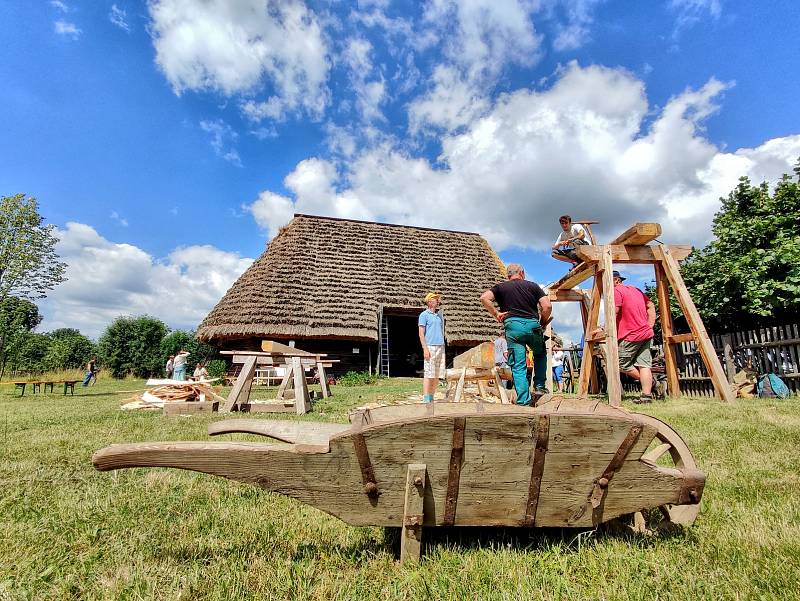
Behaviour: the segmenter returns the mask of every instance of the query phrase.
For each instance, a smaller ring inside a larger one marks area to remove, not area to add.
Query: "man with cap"
[[[642,393],[635,403],[652,403],[652,365],[651,346],[654,335],[653,326],[656,320],[656,313],[654,304],[642,291],[633,286],[623,284],[625,278],[617,271],[613,271],[613,275],[620,371],[641,383]]]
[[[512,370],[514,385],[517,395],[517,405],[531,405],[530,385],[527,377],[526,360],[526,346],[531,348],[533,354],[534,380],[535,393],[539,396],[547,392],[545,386],[547,367],[547,356],[544,339],[543,329],[551,320],[552,307],[548,296],[536,283],[526,280],[523,267],[515,263],[507,265],[507,274],[508,280],[497,284],[482,294],[480,300],[490,314],[504,326],[508,348],[508,362]],[[494,302],[499,306],[499,310],[495,307]]]
[[[419,315],[418,322],[419,337],[423,352],[424,362],[423,402],[432,402],[436,388],[439,379],[445,375],[445,353],[444,324],[443,317],[439,309],[441,294],[434,292],[430,292],[423,298],[428,308]]]

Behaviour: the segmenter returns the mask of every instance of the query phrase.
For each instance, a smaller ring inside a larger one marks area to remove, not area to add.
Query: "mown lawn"
[[[22,599],[778,599],[800,598],[800,400],[746,400],[727,405],[711,400],[671,400],[646,408],[681,432],[708,478],[700,516],[693,528],[649,536],[566,530],[529,531],[457,529],[428,536],[427,553],[419,566],[399,566],[382,528],[356,528],[290,499],[221,478],[175,470],[141,469],[100,474],[90,465],[92,451],[114,442],[206,439],[206,426],[220,416],[164,417],[160,413],[120,412],[119,401],[132,395],[118,392],[143,388],[141,381],[101,381],[66,398],[58,394],[14,396],[13,385],[0,385],[0,601]],[[419,381],[392,379],[367,388],[334,388],[334,398],[316,403],[312,419],[345,422],[348,409],[366,402],[389,401],[419,389]]]

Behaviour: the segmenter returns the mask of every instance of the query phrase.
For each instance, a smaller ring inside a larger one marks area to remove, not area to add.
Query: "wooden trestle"
[[[680,396],[678,372],[674,345],[686,341],[695,341],[713,384],[717,396],[726,401],[732,400],[734,395],[699,314],[680,274],[679,261],[689,256],[691,245],[648,245],[662,233],[659,223],[636,223],[608,244],[576,246],[576,253],[583,261],[561,278],[547,287],[550,300],[554,302],[574,301],[581,303],[584,332],[583,362],[581,366],[579,395],[585,395],[597,389],[597,376],[593,358],[600,343],[605,343],[605,359],[609,401],[612,406],[621,405],[622,389],[618,361],[618,345],[615,319],[608,317],[615,315],[612,272],[614,264],[650,264],[654,266],[658,300],[658,309],[662,326],[668,395]],[[669,305],[670,287],[677,298],[692,334],[674,335]],[[605,308],[606,324],[604,333],[593,335],[599,326],[599,313],[601,302]],[[576,287],[589,278],[593,278],[591,292]]]

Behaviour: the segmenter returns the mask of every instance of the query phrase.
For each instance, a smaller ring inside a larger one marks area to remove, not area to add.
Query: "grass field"
[[[205,440],[207,424],[220,416],[165,417],[158,413],[122,412],[117,409],[127,390],[143,389],[142,381],[101,379],[90,389],[77,388],[74,398],[57,394],[14,396],[13,385],[0,385],[0,601],[22,599],[748,599],[800,599],[800,400],[745,400],[726,405],[714,400],[670,400],[646,408],[682,434],[708,478],[700,516],[692,528],[650,536],[567,530],[530,531],[457,529],[428,536],[427,552],[419,566],[399,566],[382,528],[356,528],[290,499],[221,478],[175,470],[138,469],[100,474],[89,463],[92,452],[110,443],[152,440]],[[394,379],[365,388],[334,388],[335,397],[316,403],[311,419],[345,422],[348,409],[375,400],[391,401],[419,388],[419,381]]]

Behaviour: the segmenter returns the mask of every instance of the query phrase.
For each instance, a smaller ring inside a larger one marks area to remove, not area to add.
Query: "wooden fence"
[[[794,394],[800,394],[800,324],[789,324],[723,334],[711,334],[710,337],[730,381],[736,372],[746,367],[750,367],[760,375],[768,373],[775,373],[783,380]],[[680,386],[683,393],[692,396],[713,396],[713,386],[694,342],[684,342],[677,346]]]

